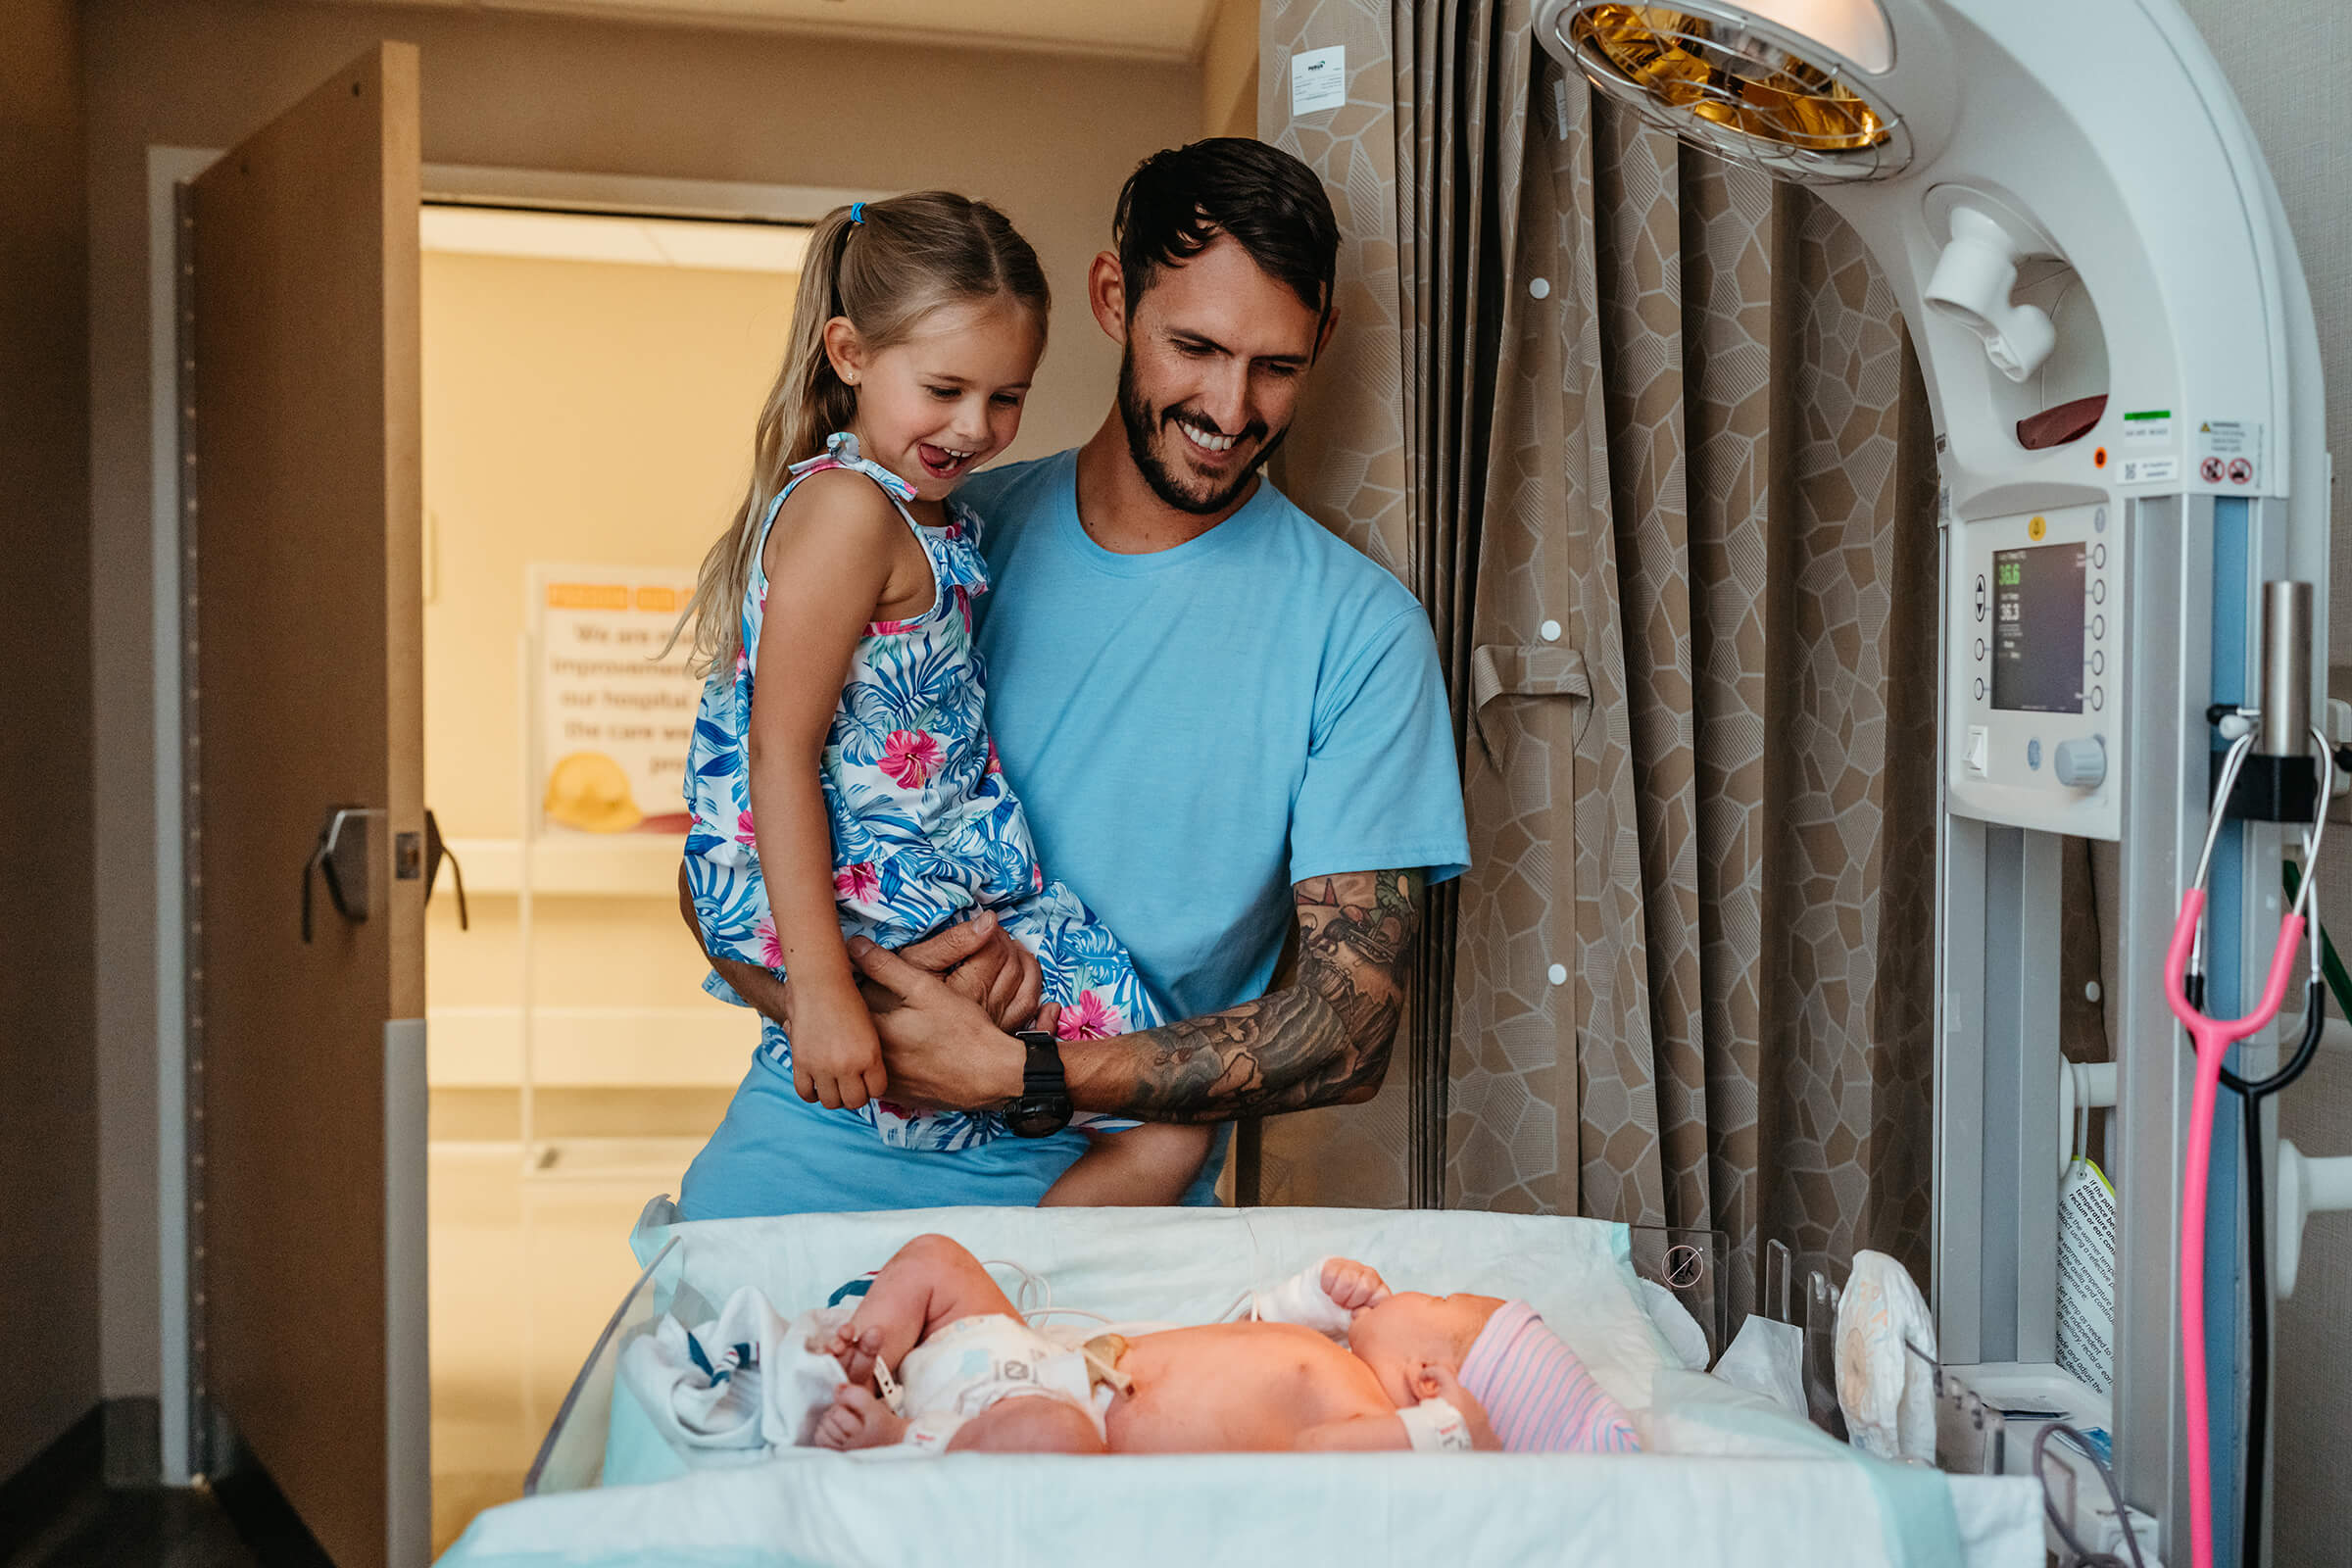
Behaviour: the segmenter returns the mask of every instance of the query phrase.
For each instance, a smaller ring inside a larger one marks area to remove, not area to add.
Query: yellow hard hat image
[[[643,819],[643,813],[634,802],[625,770],[616,760],[600,752],[577,752],[562,758],[551,770],[543,805],[546,816],[553,822],[589,833],[618,833],[633,830]]]

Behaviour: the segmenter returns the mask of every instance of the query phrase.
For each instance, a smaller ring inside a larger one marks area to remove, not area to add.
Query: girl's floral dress
[[[702,697],[688,757],[684,795],[695,819],[684,850],[690,891],[709,950],[783,974],[782,954],[760,871],[748,785],[748,734],[767,583],[762,564],[765,540],[786,496],[808,474],[840,467],[861,472],[883,488],[917,537],[932,567],[936,593],[930,610],[910,620],[869,623],[856,650],[821,758],[821,784],[834,845],[835,887],[843,934],[901,949],[985,907],[1041,960],[1044,1000],[1060,1004],[1062,1038],[1101,1038],[1163,1021],[1125,948],[1070,891],[1042,871],[1022,807],[1005,783],[983,720],[984,669],[972,636],[972,602],[989,587],[974,513],[953,500],[945,527],[921,525],[905,508],[912,488],[886,468],[860,458],[853,435],[832,435],[825,456],[800,463],[762,520],[742,613],[743,652],[732,670],[712,671]],[[1005,1134],[1002,1119],[992,1113],[918,1113],[879,1101],[848,1114],[872,1124],[886,1145],[931,1151],[962,1150]],[[760,1053],[789,1076],[791,1046],[781,1025],[764,1019]],[[1082,1114],[1076,1123],[1098,1132],[1131,1127],[1132,1121]],[[738,1005],[743,1001],[713,972],[704,989]]]

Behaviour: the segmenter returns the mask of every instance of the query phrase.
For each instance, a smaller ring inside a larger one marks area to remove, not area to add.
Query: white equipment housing
[[[2055,1406],[2096,1420],[2111,1404],[2055,1368],[2060,836],[2119,841],[2121,959],[2117,1188],[2122,1207],[2111,1421],[2125,1495],[2163,1523],[2167,1556],[2186,1547],[2187,1485],[2175,1269],[2192,1061],[2162,996],[2164,949],[2206,823],[2213,743],[2207,705],[2256,703],[2263,581],[2291,578],[2313,586],[2310,711],[2325,712],[2329,482],[2317,340],[2308,293],[2274,186],[2235,98],[2193,26],[2171,0],[1696,0],[1641,9],[1538,0],[1535,26],[1544,45],[1658,124],[1726,156],[1812,185],[1862,236],[1896,294],[1926,372],[1941,477],[1941,623],[1934,1297],[1945,1364],[2041,1388]],[[1737,102],[1670,74],[1628,71],[1595,29],[1661,30],[1738,84],[1786,50],[1868,108],[1871,136],[1760,138]],[[2210,917],[2208,1010],[2231,1016],[2253,1003],[2278,923],[2281,830],[2232,822],[2217,850]],[[2235,1555],[2238,1346],[2234,1303],[2211,1305],[2217,1555]],[[2079,399],[2106,400],[2080,436],[2029,450],[2019,422]],[[2233,1128],[2216,1137],[2215,1256],[2235,1254]]]

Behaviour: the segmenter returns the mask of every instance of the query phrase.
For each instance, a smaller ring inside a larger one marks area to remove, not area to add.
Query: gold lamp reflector
[[[1602,3],[1588,7],[1569,20],[1566,37],[1600,84],[1624,98],[1628,84],[1655,103],[1680,112],[1680,127],[1715,150],[1752,161],[1772,148],[1816,156],[1825,164],[1846,155],[1883,149],[1892,132],[1894,122],[1840,79],[1840,69],[1818,66],[1774,36],[1724,19],[1673,7]],[[1745,149],[1724,131],[1750,142]]]

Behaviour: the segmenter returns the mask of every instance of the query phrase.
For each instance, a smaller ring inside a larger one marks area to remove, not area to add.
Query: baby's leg
[[[816,1348],[836,1355],[853,1384],[870,1385],[875,1361],[896,1368],[911,1348],[937,1328],[968,1316],[999,1313],[1019,1317],[1018,1311],[973,1254],[950,1238],[936,1234],[920,1236],[906,1244],[880,1271],[852,1318],[830,1345]]]
[[[1040,1199],[1040,1206],[1152,1206],[1177,1204],[1196,1178],[1209,1147],[1212,1128],[1149,1123],[1122,1131],[1088,1135],[1090,1147]]]

